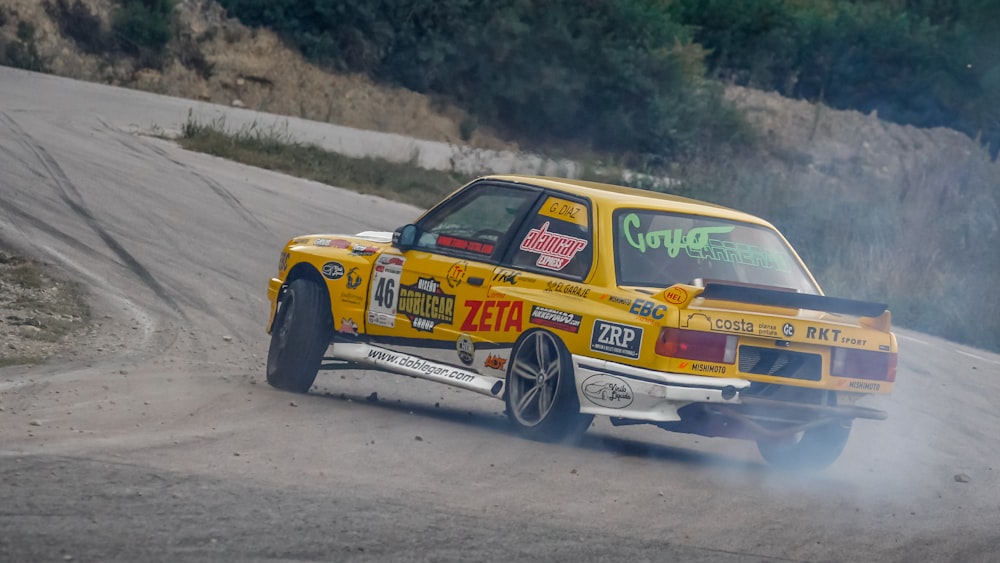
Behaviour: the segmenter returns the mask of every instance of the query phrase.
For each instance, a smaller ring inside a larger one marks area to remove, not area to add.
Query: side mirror
[[[393,231],[392,246],[393,246],[404,252],[414,247],[418,239],[419,230],[417,226],[412,224],[408,224]]]

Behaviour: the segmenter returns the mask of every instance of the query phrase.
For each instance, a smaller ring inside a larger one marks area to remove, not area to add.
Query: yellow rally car
[[[266,370],[270,385],[295,392],[307,393],[324,363],[377,369],[439,382],[504,400],[508,417],[525,436],[542,440],[566,440],[584,433],[595,415],[608,416],[614,425],[653,424],[670,431],[755,440],[764,459],[779,466],[823,468],[840,456],[855,418],[885,419],[885,412],[856,405],[864,395],[890,393],[896,375],[897,346],[886,305],[825,296],[799,257],[773,225],[754,216],[694,200],[616,186],[545,177],[491,176],[473,181],[395,233],[367,232],[354,235],[310,235],[292,239],[280,255],[279,274],[269,282],[271,341]]]

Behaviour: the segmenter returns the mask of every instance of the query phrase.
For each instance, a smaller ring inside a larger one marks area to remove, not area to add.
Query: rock
[[[236,99],[232,100],[231,105],[233,107],[241,108],[245,107],[245,105],[243,101],[239,99]]]
[[[366,399],[370,402],[377,402],[379,399],[377,393],[378,392],[372,392]]]
[[[298,407],[298,405],[295,401],[291,401],[290,404],[291,407]]]
[[[961,483],[967,483],[971,481],[971,477],[964,473],[959,473],[954,475],[954,481]]]
[[[225,342],[231,342],[233,339],[233,337],[229,335],[225,335],[222,337]]]
[[[41,421],[37,420],[33,420],[28,423],[32,426],[40,426],[42,425]]]
[[[418,435],[414,437],[415,441],[423,441],[423,438],[420,436]]]

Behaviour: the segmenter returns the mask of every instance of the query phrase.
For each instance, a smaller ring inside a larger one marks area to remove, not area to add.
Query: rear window
[[[697,280],[724,281],[789,289],[804,293],[817,294],[817,289],[784,240],[770,229],[756,225],[703,216],[634,209],[620,209],[614,213],[616,274],[619,285],[664,288],[677,283],[691,284]]]

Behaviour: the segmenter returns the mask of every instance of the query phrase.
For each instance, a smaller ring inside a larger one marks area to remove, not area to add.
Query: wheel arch
[[[278,292],[272,317],[269,321],[267,329],[269,335],[275,327],[275,323],[278,318],[279,312],[278,306],[289,284],[299,279],[303,279],[314,282],[325,292],[327,300],[331,305],[331,309],[329,313],[332,319],[332,300],[328,285],[322,275],[313,264],[306,262],[299,262],[290,269],[282,284]]]

